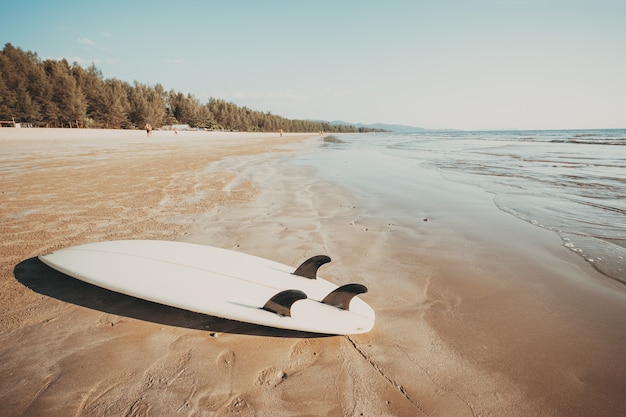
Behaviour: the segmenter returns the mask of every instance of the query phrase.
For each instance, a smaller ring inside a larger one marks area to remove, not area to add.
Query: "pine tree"
[[[287,131],[308,131],[347,132],[370,131],[344,125],[338,126],[304,120],[292,120],[267,112],[260,112],[219,99],[211,98],[204,106],[194,95],[171,91],[167,94],[161,85],[147,86],[136,81],[131,85],[123,81],[103,78],[102,74],[93,64],[85,70],[75,62],[71,67],[65,59],[41,61],[35,53],[23,51],[7,43],[0,53],[0,120],[11,120],[14,116],[17,121],[29,122],[39,126],[68,126],[110,128],[142,128],[147,122],[157,128],[166,123],[184,123],[194,127],[248,131],[276,132],[280,129]]]

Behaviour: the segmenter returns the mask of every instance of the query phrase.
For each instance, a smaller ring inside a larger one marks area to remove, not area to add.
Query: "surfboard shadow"
[[[38,293],[47,296],[66,302],[102,312],[165,325],[217,333],[241,334],[287,338],[318,338],[331,336],[327,335],[274,328],[230,320],[156,303],[108,290],[70,277],[47,266],[37,258],[33,257],[17,264],[14,269],[14,275],[18,282]],[[208,302],[210,294],[206,294]]]

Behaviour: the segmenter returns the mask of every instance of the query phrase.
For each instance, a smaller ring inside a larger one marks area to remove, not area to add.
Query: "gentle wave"
[[[472,184],[484,188],[496,196],[494,200],[500,209],[534,225],[551,230],[560,235],[566,247],[579,254],[605,275],[626,284],[626,158],[616,152],[614,145],[626,145],[626,129],[611,130],[451,132],[418,132],[406,134],[384,133],[365,135],[342,135],[341,149],[375,150],[393,156],[398,164],[394,169],[403,169],[400,164],[417,164],[439,170],[448,180]]]

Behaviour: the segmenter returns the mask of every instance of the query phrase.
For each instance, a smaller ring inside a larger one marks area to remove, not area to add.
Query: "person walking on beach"
[[[145,126],[145,131],[146,129],[147,135],[148,137],[152,136],[152,128],[151,124],[147,123]]]

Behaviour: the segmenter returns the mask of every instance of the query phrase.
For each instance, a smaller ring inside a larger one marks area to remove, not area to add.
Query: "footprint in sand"
[[[225,416],[230,416],[251,417],[256,415],[256,411],[242,396],[237,396],[232,399],[228,405],[218,410],[216,414],[214,414],[218,417]]]
[[[235,415],[244,417],[256,415],[256,412],[246,400],[232,391],[232,377],[234,370],[236,356],[234,352],[229,350],[224,350],[216,357],[216,365],[218,377],[225,381],[220,385],[227,390],[222,392],[214,391],[208,392],[204,395],[200,395],[197,401],[198,408],[208,411],[215,412],[214,416],[228,416]]]
[[[229,350],[224,350],[216,357],[216,366],[217,370],[216,373],[218,377],[222,381],[221,386],[225,391],[218,393],[214,392],[211,394],[218,394],[218,397],[223,398],[223,394],[227,393],[229,399],[233,394],[233,375],[235,364],[236,356],[234,352]]]
[[[284,381],[287,377],[287,373],[281,370],[274,367],[271,367],[264,370],[259,373],[256,380],[256,384],[268,388],[274,388]]]
[[[207,411],[217,412],[227,407],[231,402],[231,393],[209,393],[206,395],[199,396],[193,409],[199,409]]]
[[[111,314],[102,314],[98,319],[98,321],[97,325],[101,326],[112,327],[116,325],[121,322],[121,317],[116,316]]]
[[[164,385],[169,387],[187,372],[189,362],[192,355],[191,351],[183,351],[185,352],[173,353],[169,353],[158,360],[146,371],[144,385],[148,388],[154,385]]]
[[[235,362],[235,352],[228,350],[224,350],[217,356],[216,361],[216,365],[218,372],[225,376],[231,377],[234,368]]]
[[[139,399],[132,405],[129,411],[126,416],[129,417],[147,417],[151,416],[151,411],[152,405],[143,399]]]
[[[319,346],[314,342],[308,339],[303,339],[293,344],[286,366],[286,370],[273,367],[266,368],[257,375],[256,384],[268,388],[275,388],[288,378],[288,376],[301,371],[313,365],[318,359]]]
[[[320,347],[318,342],[310,339],[301,339],[292,346],[289,359],[290,367],[290,373],[298,372],[311,366],[319,359],[319,355]]]

